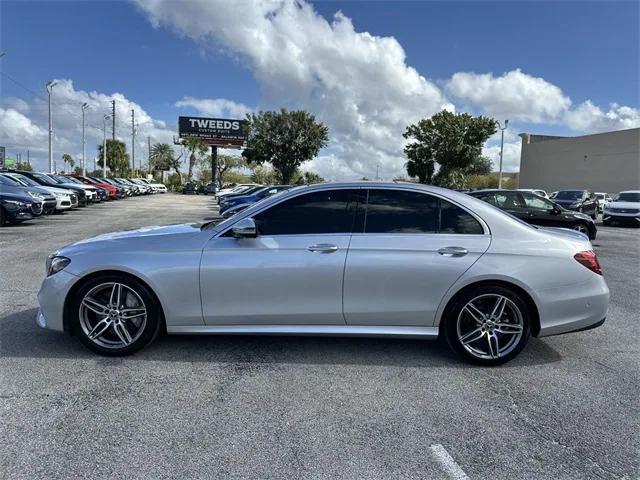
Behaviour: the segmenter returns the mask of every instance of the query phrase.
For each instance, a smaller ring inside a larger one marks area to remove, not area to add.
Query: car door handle
[[[309,246],[307,249],[312,252],[317,253],[332,253],[338,250],[338,248],[336,245],[324,243],[320,243],[322,244],[317,244]]]
[[[461,257],[469,253],[465,247],[449,246],[440,248],[437,252],[441,255],[449,257]]]

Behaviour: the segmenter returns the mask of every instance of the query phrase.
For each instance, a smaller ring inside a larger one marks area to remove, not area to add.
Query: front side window
[[[280,235],[323,234],[343,233],[351,234],[358,204],[358,200],[362,195],[362,191],[358,189],[345,189],[343,190],[328,190],[303,194],[275,205],[253,217],[259,234],[267,236]]]
[[[524,204],[520,194],[515,192],[496,192],[495,197],[496,206],[503,209],[507,209],[524,208]]]

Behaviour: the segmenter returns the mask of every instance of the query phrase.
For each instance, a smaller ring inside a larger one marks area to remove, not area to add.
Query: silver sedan
[[[165,331],[170,334],[360,335],[444,338],[463,359],[482,365],[496,365],[512,359],[522,351],[531,335],[539,337],[594,328],[604,323],[610,294],[589,240],[577,231],[535,228],[475,198],[449,190],[414,184],[365,182],[324,184],[297,188],[257,203],[221,223],[159,227],[107,234],[67,246],[48,257],[46,277],[38,295],[40,306],[36,321],[40,326],[73,334],[95,353],[120,356],[138,351]]]

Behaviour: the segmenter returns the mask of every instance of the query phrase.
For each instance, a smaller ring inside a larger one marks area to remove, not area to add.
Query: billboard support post
[[[211,148],[211,160],[212,178],[212,182],[215,187],[216,183],[217,163],[217,152],[218,148],[216,145],[212,145]]]

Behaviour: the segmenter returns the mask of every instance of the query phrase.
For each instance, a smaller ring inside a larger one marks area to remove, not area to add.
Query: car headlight
[[[25,202],[14,200],[5,200],[6,203],[20,207],[28,207],[29,205],[30,204]]]
[[[60,271],[66,267],[71,261],[68,257],[60,256],[55,254],[47,256],[46,267],[46,275],[49,276],[54,274]]]
[[[41,201],[45,200],[44,199],[44,198],[39,192],[31,191],[27,191],[27,192],[30,196],[36,200]]]

